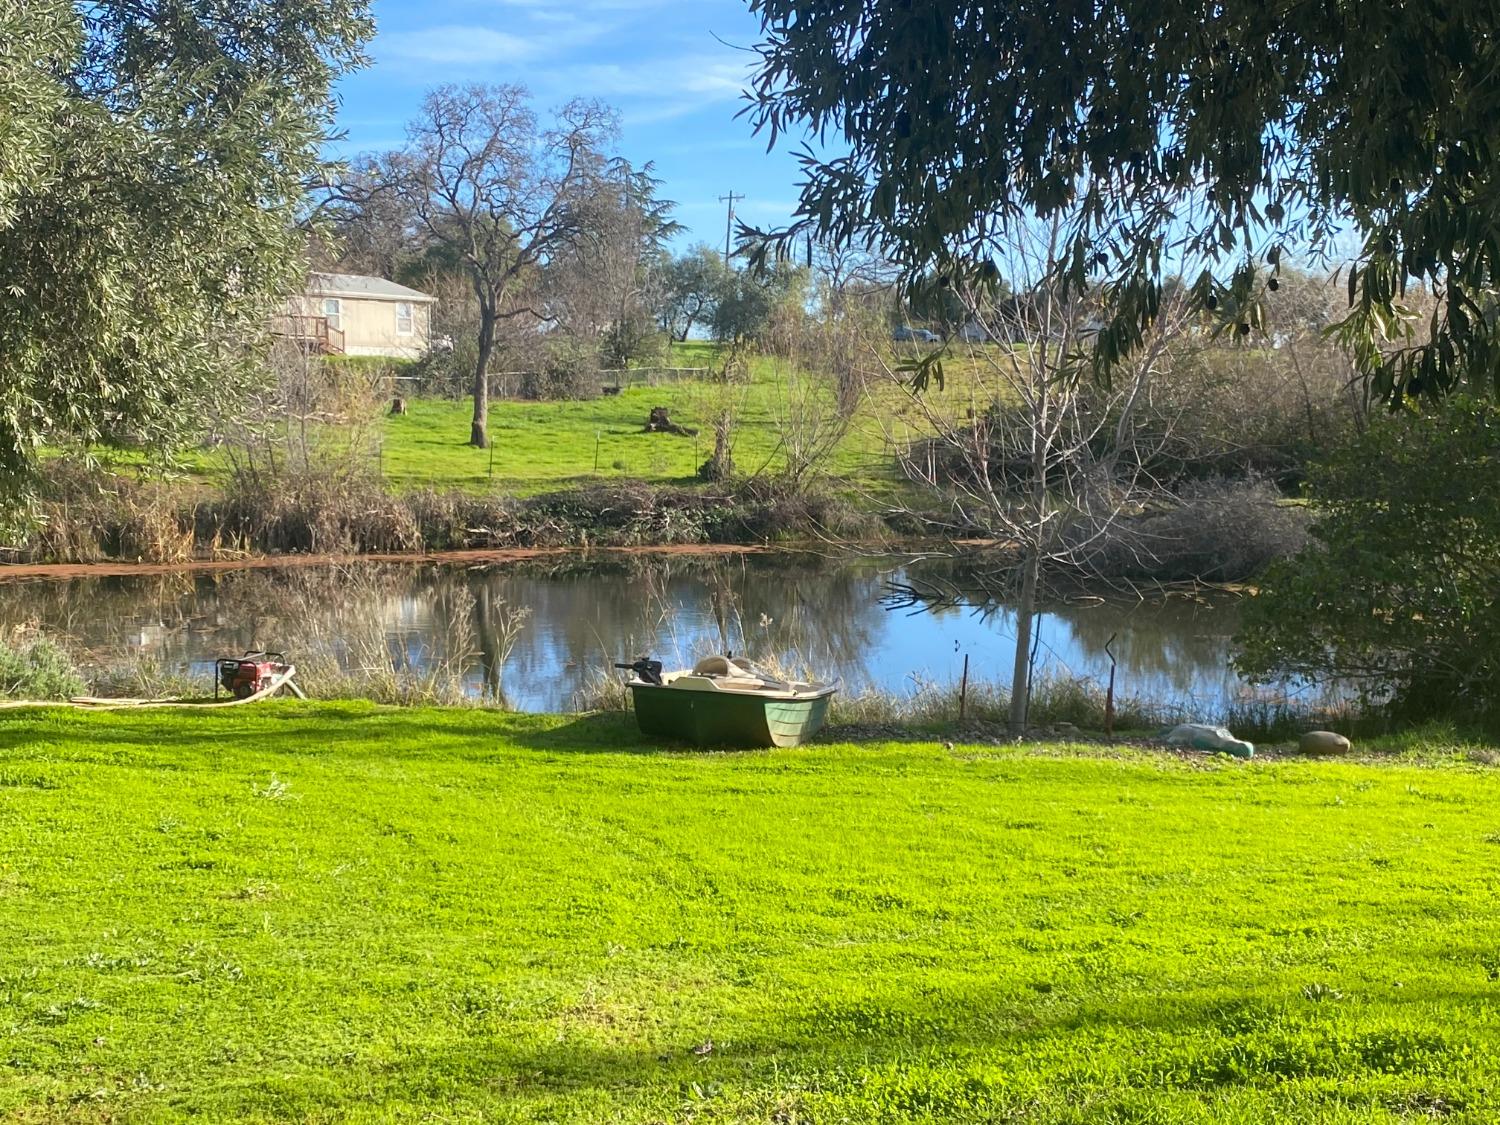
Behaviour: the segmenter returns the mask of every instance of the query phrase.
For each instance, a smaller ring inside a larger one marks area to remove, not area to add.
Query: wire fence
[[[711,369],[704,367],[641,367],[625,369],[606,369],[598,372],[598,389],[601,394],[617,394],[626,387],[652,387],[703,379],[709,376]],[[540,373],[529,371],[515,371],[490,372],[491,393],[502,398],[524,398],[523,391],[527,380],[540,380]]]

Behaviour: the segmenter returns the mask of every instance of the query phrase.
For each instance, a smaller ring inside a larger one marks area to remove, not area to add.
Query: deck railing
[[[291,340],[306,351],[330,355],[339,355],[345,352],[345,332],[340,328],[331,326],[325,316],[295,314],[287,314],[278,318],[272,331]]]

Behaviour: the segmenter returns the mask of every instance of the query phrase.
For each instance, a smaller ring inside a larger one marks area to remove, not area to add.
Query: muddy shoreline
[[[112,560],[90,563],[0,563],[0,583],[30,580],[66,581],[80,579],[351,565],[370,563],[413,565],[489,565],[557,558],[619,558],[649,556],[683,556],[720,557],[817,552],[847,552],[868,551],[883,554],[919,553],[936,548],[976,549],[1000,545],[992,540],[954,540],[937,545],[929,540],[917,541],[854,541],[834,543],[807,541],[772,544],[683,544],[586,547],[479,548],[424,552],[276,554],[163,563],[131,562]]]
[[[113,561],[90,563],[0,564],[0,582],[27,580],[66,580],[109,577],[122,577],[348,565],[368,563],[402,564],[483,565],[572,556],[621,557],[645,555],[694,555],[707,556],[760,554],[783,550],[797,550],[797,546],[769,547],[762,545],[684,545],[582,548],[574,547],[537,548],[467,549],[413,553],[282,554],[228,559],[204,559],[170,563],[136,563]]]

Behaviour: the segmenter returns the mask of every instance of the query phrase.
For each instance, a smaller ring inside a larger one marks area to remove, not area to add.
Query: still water
[[[553,711],[574,708],[579,692],[615,662],[646,653],[676,667],[723,649],[829,678],[840,677],[847,692],[876,688],[905,695],[958,681],[967,654],[971,680],[1006,684],[1015,618],[1005,606],[914,611],[887,605],[891,584],[938,583],[960,591],[973,582],[970,564],[909,556],[829,558],[789,552],[785,554],[573,557],[482,565],[373,564],[0,583],[0,627],[32,624],[65,638],[98,674],[128,663],[210,679],[211,660],[255,646],[282,649],[309,674],[321,664],[415,676],[437,667],[458,672],[475,695],[489,689],[517,710]],[[1104,647],[1113,635],[1119,693],[1175,703],[1206,719],[1252,694],[1228,663],[1236,616],[1233,603],[1176,598],[1148,602],[1095,600],[1049,606],[1039,628],[1038,674],[1107,681],[1110,663]],[[504,661],[507,623],[514,633]]]

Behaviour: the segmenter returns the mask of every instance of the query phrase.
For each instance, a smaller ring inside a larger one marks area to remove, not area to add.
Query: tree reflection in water
[[[576,694],[612,663],[646,653],[678,666],[727,648],[756,660],[843,680],[847,688],[909,692],[915,682],[955,683],[965,653],[975,680],[1004,683],[1013,616],[1002,604],[984,613],[957,606],[912,615],[889,611],[880,602],[889,581],[944,581],[961,588],[963,569],[947,560],[863,557],[841,560],[791,553],[736,556],[612,556],[472,567],[370,564],[152,576],[0,583],[0,627],[33,623],[68,640],[95,672],[130,659],[205,676],[213,658],[262,645],[284,649],[293,660],[323,659],[341,667],[416,678],[440,669],[456,671],[467,693],[529,710],[568,710]],[[1116,632],[1120,693],[1183,703],[1207,716],[1248,691],[1229,666],[1229,637],[1235,626],[1234,605],[1170,600],[1154,603],[1053,606],[1042,619],[1038,673],[1105,681],[1109,664],[1104,645]],[[507,607],[531,610],[504,660]]]

